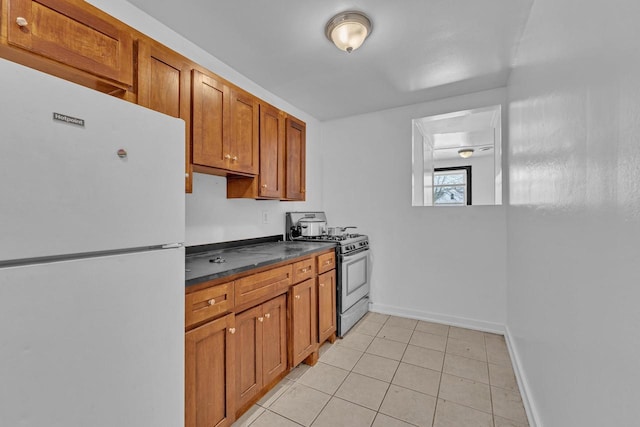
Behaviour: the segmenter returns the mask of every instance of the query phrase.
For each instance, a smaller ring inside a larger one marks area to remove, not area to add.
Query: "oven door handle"
[[[349,258],[354,257],[363,253],[369,251],[369,248],[363,248],[346,254],[344,254],[341,256],[345,259]]]

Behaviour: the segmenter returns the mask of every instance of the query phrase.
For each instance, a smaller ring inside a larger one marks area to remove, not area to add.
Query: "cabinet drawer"
[[[225,313],[231,310],[234,306],[233,282],[223,284],[214,286],[186,295],[185,318],[185,326],[189,326],[217,316]]]
[[[298,283],[302,281],[306,280],[315,276],[315,265],[313,257],[305,260],[297,262],[293,264],[293,283]]]
[[[335,253],[333,252],[332,252],[317,256],[318,268],[318,275],[331,270],[335,268]]]
[[[237,306],[250,302],[263,300],[267,297],[280,291],[285,290],[292,284],[292,266],[288,265],[282,267],[276,268],[249,276],[236,280],[235,285],[235,302]]]

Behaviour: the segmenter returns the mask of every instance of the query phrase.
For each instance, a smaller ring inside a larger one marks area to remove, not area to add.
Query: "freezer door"
[[[184,423],[184,249],[175,249],[0,269],[0,426],[35,426],[62,427],[78,426],[107,427],[173,427]]]
[[[0,214],[0,261],[133,248],[184,241],[184,122],[118,99],[4,60],[0,60],[0,196],[2,207]],[[75,118],[84,121],[81,126]]]

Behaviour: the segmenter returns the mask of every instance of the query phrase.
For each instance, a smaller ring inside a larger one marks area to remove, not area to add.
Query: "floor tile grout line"
[[[411,426],[417,427],[419,427],[414,424],[400,419],[396,417],[378,411],[377,413],[376,411],[376,416],[374,419],[374,424],[377,417],[378,415],[382,415],[399,421]]]
[[[491,414],[493,426],[495,427],[495,418],[493,400],[493,395],[491,383],[491,376],[489,368],[489,359],[487,345],[486,341],[486,337],[483,333],[483,341],[485,345],[485,352],[487,359],[487,375],[489,386],[489,393],[491,408]]]
[[[265,409],[265,412],[269,412],[286,419],[298,425],[298,426],[305,427],[304,424],[302,424],[290,418],[278,413],[274,411],[270,411],[269,409]],[[256,419],[252,424],[256,422],[258,420]],[[311,425],[313,422],[310,424]]]
[[[432,426],[436,425],[435,424],[436,415],[440,398],[440,391],[442,382],[442,378],[444,374],[444,357],[443,355],[442,367],[442,371],[441,369],[440,375],[437,392],[436,393],[436,399],[432,420]],[[447,332],[447,335],[445,345],[445,350],[444,354],[446,357],[446,350],[448,343],[449,338]]]

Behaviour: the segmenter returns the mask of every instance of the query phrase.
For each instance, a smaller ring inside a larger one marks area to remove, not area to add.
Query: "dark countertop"
[[[185,287],[224,277],[287,260],[305,256],[335,247],[336,243],[318,242],[286,241],[279,241],[234,247],[186,255],[185,263]],[[218,257],[226,261],[219,263],[209,262]]]

